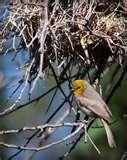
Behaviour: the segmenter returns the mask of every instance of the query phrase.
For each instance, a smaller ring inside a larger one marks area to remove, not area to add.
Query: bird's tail
[[[107,136],[108,143],[111,148],[116,147],[116,143],[115,142],[114,137],[110,128],[106,121],[103,119],[101,119],[101,123],[102,122],[106,132]]]

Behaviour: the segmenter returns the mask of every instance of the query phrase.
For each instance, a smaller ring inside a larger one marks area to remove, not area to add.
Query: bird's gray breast
[[[78,103],[78,106],[81,111],[89,116],[94,116],[92,112],[91,113],[91,109],[90,111],[89,108],[88,104],[85,105],[81,103],[78,99],[79,98],[76,98]]]

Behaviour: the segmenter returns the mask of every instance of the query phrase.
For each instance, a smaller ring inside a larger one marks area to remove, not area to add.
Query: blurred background
[[[117,148],[111,150],[108,145],[105,132],[103,128],[99,126],[96,121],[89,130],[89,134],[101,152],[100,156],[92,145],[89,141],[85,144],[85,137],[83,137],[72,152],[66,159],[71,160],[109,160],[126,160],[127,158],[123,159],[121,158],[127,150],[127,92],[127,74],[125,74],[120,84],[114,94],[109,101],[108,104],[113,114],[113,121],[111,124],[111,128],[114,134],[117,145]],[[8,54],[1,54],[0,57],[0,110],[1,112],[11,104],[13,104],[19,95],[19,93],[22,88],[18,89],[15,94],[11,97],[13,92],[20,83],[21,78],[24,73],[24,69],[17,69],[22,65],[24,61],[27,61],[28,57],[28,53],[24,51],[20,51],[14,60],[15,53],[11,52]],[[51,98],[54,92],[54,91],[45,97],[36,102],[32,103],[17,111],[6,116],[0,118],[0,129],[3,130],[14,129],[21,128],[25,126],[35,126],[43,123],[60,104],[63,100],[63,96],[61,92],[57,92],[56,98],[52,105],[47,114],[46,113],[47,108],[47,104]],[[71,140],[64,143],[48,149],[38,152],[23,151],[12,159],[25,160],[36,160],[40,159],[49,160],[51,159],[56,160],[66,152],[67,152],[71,145]],[[105,98],[109,95],[109,90],[106,89],[106,87],[112,79],[115,68],[120,67],[120,69],[114,77],[114,84],[118,80],[124,68],[115,63],[105,73],[102,82],[102,93]],[[39,80],[32,94],[31,99],[43,94],[47,90],[54,86],[55,82],[54,78],[50,75],[44,80]],[[6,143],[13,143],[18,145],[23,144],[30,135],[30,132],[22,134],[2,135],[0,137],[0,141],[4,141]],[[59,129],[56,129],[54,133],[46,140],[46,144],[50,143],[63,137],[70,133],[70,129],[63,127]],[[14,149],[8,149],[0,147],[0,160],[6,160],[13,154],[18,151]],[[0,21],[4,20],[8,14],[8,1],[0,1]],[[28,94],[29,88],[26,88],[21,101],[18,105],[24,104],[30,99]],[[63,112],[68,108],[68,104],[65,103],[64,107],[59,111],[59,117],[62,116]],[[65,120],[65,122],[72,122],[74,119],[74,115],[70,114]],[[41,141],[36,137],[30,144],[30,146],[36,145]],[[62,86],[68,95],[69,91],[68,84],[64,82]],[[4,45],[2,52],[11,47],[11,42],[7,41],[9,42]],[[54,117],[57,118],[57,115]]]

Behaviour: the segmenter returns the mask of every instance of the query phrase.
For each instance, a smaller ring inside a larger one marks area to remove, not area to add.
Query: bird
[[[113,134],[109,126],[109,124],[111,121],[112,114],[110,110],[107,105],[99,94],[86,80],[79,79],[72,81],[72,89],[71,89],[78,104],[79,109],[88,116],[91,117],[98,118],[102,123],[105,129],[109,146],[112,148],[116,147],[116,142],[115,142]]]

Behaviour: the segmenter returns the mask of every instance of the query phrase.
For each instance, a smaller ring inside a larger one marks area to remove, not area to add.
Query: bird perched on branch
[[[109,145],[111,148],[116,147],[116,144],[111,130],[108,124],[110,121],[112,116],[111,112],[108,107],[104,101],[94,88],[85,80],[76,80],[72,82],[72,91],[75,97],[77,102],[78,102],[80,110],[88,115],[88,116],[98,118],[100,119],[106,131],[108,141]]]

